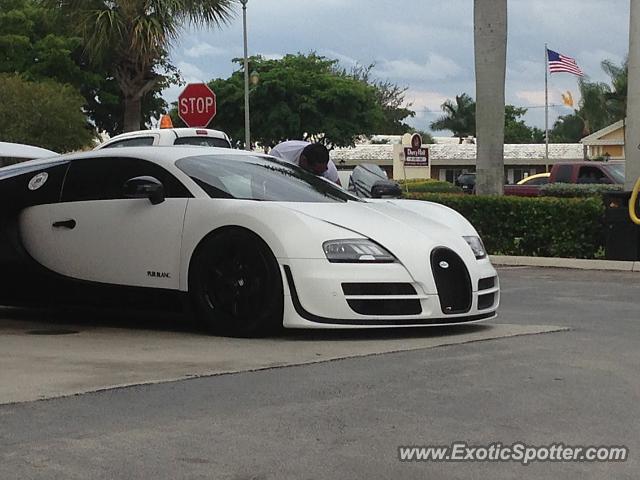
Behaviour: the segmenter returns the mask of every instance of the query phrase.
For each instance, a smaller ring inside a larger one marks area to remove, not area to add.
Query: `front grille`
[[[496,281],[496,277],[494,276],[495,277],[491,277],[480,279],[478,285],[478,290],[486,290],[495,287]]]
[[[409,283],[342,283],[342,288],[345,295],[417,295],[415,288]]]
[[[357,313],[364,315],[416,315],[422,312],[420,300],[391,299],[387,300],[378,299],[372,300],[357,300],[349,299],[347,302],[351,309]]]
[[[466,313],[471,309],[472,301],[472,292],[470,276],[466,267],[462,259],[452,250],[444,247],[440,247],[433,250],[431,254],[431,266],[434,277],[442,311],[445,314],[453,314]]]

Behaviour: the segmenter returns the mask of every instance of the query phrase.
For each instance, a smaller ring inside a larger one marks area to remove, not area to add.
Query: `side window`
[[[603,183],[608,183],[608,179],[605,175],[599,168],[590,166],[585,166],[580,168],[577,182],[580,183],[592,184]]]
[[[167,198],[187,198],[192,196],[184,186],[172,175],[160,166],[144,160],[131,158],[95,158],[89,159],[72,161],[63,185],[62,198],[63,202],[122,199],[124,183],[129,179],[140,176],[151,176],[157,178],[165,186],[165,194]]]
[[[557,172],[555,181],[559,183],[571,183],[572,179],[572,175],[573,167],[572,165],[560,165]]]
[[[0,171],[0,177],[2,184],[0,191],[0,205],[5,209],[19,210],[28,206],[57,203],[60,199],[60,192],[68,165],[67,161],[51,164],[31,165],[24,167],[13,168]]]
[[[154,136],[148,136],[146,137],[140,137],[125,139],[106,145],[101,148],[116,148],[127,147],[148,146],[152,146],[154,142]]]

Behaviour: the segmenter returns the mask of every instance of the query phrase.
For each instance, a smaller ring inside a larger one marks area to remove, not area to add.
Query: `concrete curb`
[[[619,271],[636,272],[640,273],[640,261],[589,260],[585,259],[558,258],[542,257],[510,256],[494,255],[496,256],[489,256],[493,264],[499,266],[517,266],[548,267],[591,270]]]

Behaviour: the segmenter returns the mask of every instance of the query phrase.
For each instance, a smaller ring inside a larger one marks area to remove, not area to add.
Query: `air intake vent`
[[[433,250],[431,256],[431,266],[435,281],[439,297],[442,312],[445,314],[453,314],[466,313],[471,309],[472,301],[472,292],[470,276],[466,267],[462,259],[454,252],[447,248],[441,247]]]
[[[478,289],[479,290],[486,290],[495,287],[496,283],[496,277],[487,277],[489,278],[484,278],[479,280]]]
[[[409,283],[343,283],[342,288],[345,295],[416,295],[417,293],[414,287]]]
[[[357,313],[364,315],[419,315],[422,311],[420,300],[355,300],[349,299],[347,302],[351,309]]]

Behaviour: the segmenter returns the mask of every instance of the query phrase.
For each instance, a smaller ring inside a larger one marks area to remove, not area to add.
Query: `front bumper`
[[[402,264],[333,264],[323,260],[281,260],[281,270],[284,286],[284,326],[288,328],[357,328],[431,326],[452,325],[478,322],[495,317],[499,302],[499,284],[495,270],[488,261],[479,262],[470,271],[473,286],[471,306],[468,311],[458,314],[444,314],[432,278],[415,279]],[[364,284],[411,285],[413,293],[374,295],[368,294],[346,295],[342,285],[349,283]],[[387,308],[385,314],[358,313],[354,307],[354,301],[372,302],[401,304],[408,302],[419,303],[418,313],[389,313]],[[496,278],[492,286],[488,287],[486,282],[479,283],[482,290],[478,291],[479,279]]]

